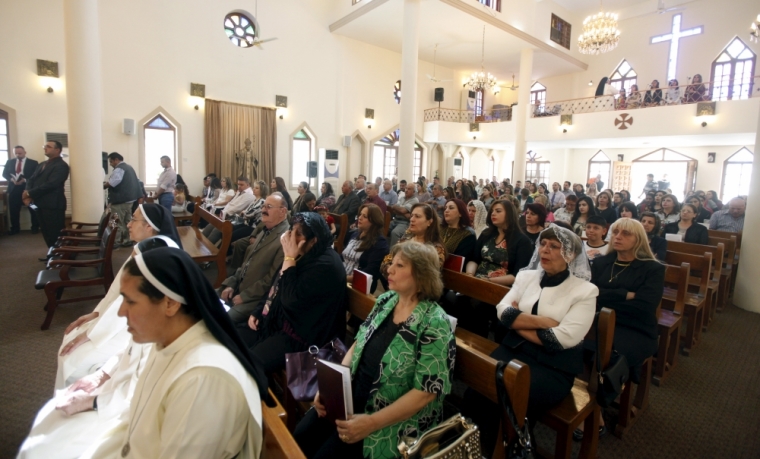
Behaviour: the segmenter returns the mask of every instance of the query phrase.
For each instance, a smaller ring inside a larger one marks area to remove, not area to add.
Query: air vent
[[[61,143],[64,148],[68,148],[68,133],[45,133],[45,142],[52,141],[57,141]]]
[[[338,150],[326,150],[325,153],[325,159],[328,160],[338,160]]]
[[[454,165],[457,166],[462,166],[462,159],[460,158],[454,158]]]

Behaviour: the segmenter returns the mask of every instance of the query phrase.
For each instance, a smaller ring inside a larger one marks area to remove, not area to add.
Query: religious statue
[[[259,161],[256,157],[251,147],[252,141],[248,138],[244,141],[245,147],[236,153],[235,152],[236,166],[235,171],[237,175],[247,177],[252,182],[258,180],[258,169]]]

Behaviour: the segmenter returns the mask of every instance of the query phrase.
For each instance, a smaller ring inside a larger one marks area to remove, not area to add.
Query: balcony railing
[[[485,123],[504,122],[511,121],[512,109],[508,107],[480,111],[477,115],[474,110],[460,110],[435,107],[424,111],[424,122],[435,121],[441,121],[461,123]]]
[[[603,96],[547,102],[543,105],[536,105],[532,112],[532,117],[538,117],[620,110],[626,110],[650,108],[668,105],[688,104],[713,101],[746,99],[753,97],[760,97],[759,87],[760,75],[749,78],[745,78],[733,80],[723,79],[715,83],[707,82],[702,84],[705,90],[702,94],[696,92],[688,93],[701,85],[680,85],[680,97],[675,100],[668,100],[668,87],[661,87],[662,94],[659,102],[646,100],[646,90],[639,91],[640,99],[632,98],[628,95],[627,99],[624,103],[619,96]]]

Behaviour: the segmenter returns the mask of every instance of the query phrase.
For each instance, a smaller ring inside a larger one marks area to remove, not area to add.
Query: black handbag
[[[615,401],[622,391],[625,384],[629,378],[629,366],[626,357],[614,350],[613,351],[607,367],[603,369],[601,368],[598,331],[598,320],[596,327],[597,334],[596,366],[598,379],[598,385],[596,395],[597,403],[602,407],[608,407]]]
[[[530,434],[528,419],[526,418],[522,429],[519,428],[517,422],[509,397],[503,383],[504,369],[507,365],[504,361],[498,361],[496,371],[496,385],[499,403],[503,408],[507,418],[502,420],[502,439],[507,459],[535,459],[534,450]],[[507,421],[509,422],[516,433],[517,434],[513,440],[509,442]]]

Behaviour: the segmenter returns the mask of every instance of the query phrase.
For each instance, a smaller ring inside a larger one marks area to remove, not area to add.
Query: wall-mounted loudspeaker
[[[307,164],[307,175],[309,178],[313,178],[317,177],[318,171],[318,165],[317,161],[308,161]]]
[[[343,139],[342,146],[345,147],[350,147],[352,142],[352,137],[350,136],[344,136]]]
[[[136,131],[135,126],[135,120],[133,119],[126,119],[126,117],[123,121],[122,132],[127,135],[135,135]]]
[[[440,102],[444,101],[444,88],[440,87],[442,88],[435,88],[435,102]]]

